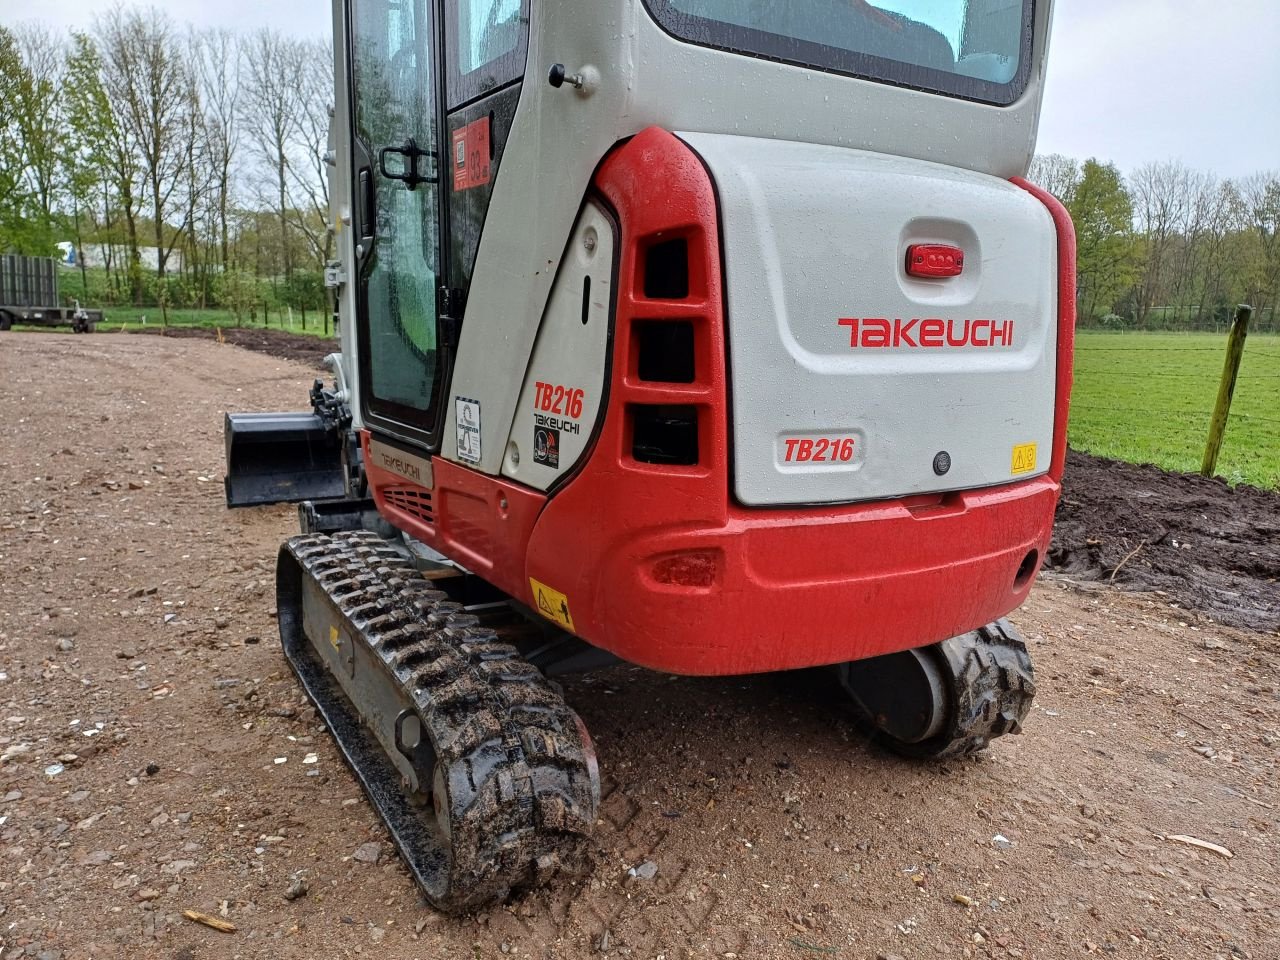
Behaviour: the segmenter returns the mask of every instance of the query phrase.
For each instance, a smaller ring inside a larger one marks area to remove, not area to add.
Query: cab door
[[[371,427],[435,451],[439,449],[450,370],[485,214],[518,98],[528,43],[528,0],[349,0],[348,10],[357,273],[357,329],[364,419]]]
[[[433,449],[438,447],[444,365],[440,350],[441,280],[448,268],[441,200],[440,130],[442,126],[436,0],[350,0],[348,45],[351,83],[353,166],[357,272],[357,329],[364,418],[370,425]]]

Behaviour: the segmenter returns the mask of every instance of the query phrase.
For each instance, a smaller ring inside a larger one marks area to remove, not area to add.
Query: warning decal
[[[536,608],[541,615],[559,624],[571,632],[575,629],[569,609],[566,595],[547,586],[534,578],[530,578],[530,584]]]
[[[481,425],[479,401],[455,396],[455,406],[458,458],[464,462],[479,463],[481,459]]]
[[[537,426],[534,432],[535,437],[533,458],[534,462],[555,469],[559,469],[560,431],[552,427]]]
[[[1037,445],[1032,443],[1013,446],[1011,461],[1011,473],[1015,475],[1029,473],[1035,471],[1037,466]]]
[[[490,132],[489,117],[486,115],[472,123],[452,132],[453,160],[453,190],[461,191],[490,183]]]

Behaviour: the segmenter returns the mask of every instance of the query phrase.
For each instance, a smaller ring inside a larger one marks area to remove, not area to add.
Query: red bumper
[[[924,645],[973,629],[1008,613],[1024,601],[1049,542],[1059,485],[1045,477],[1011,486],[959,494],[933,506],[908,507],[902,502],[817,511],[731,511],[722,528],[693,528],[674,523],[664,528],[637,529],[626,524],[626,516],[598,510],[587,522],[564,526],[556,497],[536,525],[530,547],[529,574],[567,594],[577,634],[631,662],[678,674],[744,674],[842,662]]]

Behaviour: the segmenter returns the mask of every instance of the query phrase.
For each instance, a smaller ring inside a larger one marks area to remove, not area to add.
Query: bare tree
[[[1201,243],[1202,249],[1199,292],[1196,316],[1199,320],[1211,315],[1214,304],[1227,298],[1230,287],[1238,285],[1240,271],[1232,250],[1234,237],[1247,228],[1245,206],[1235,184],[1229,179],[1218,184],[1209,201]]]
[[[283,37],[271,29],[261,29],[250,36],[241,47],[244,86],[240,103],[242,124],[251,152],[271,169],[275,203],[278,220],[281,263],[286,280],[291,279],[294,266],[290,238],[290,212],[289,191],[292,154],[298,133],[300,116],[298,93],[304,86],[306,54],[304,45],[299,41]]]
[[[192,58],[197,77],[199,99],[203,110],[203,129],[212,180],[209,198],[215,212],[221,269],[226,272],[231,266],[229,219],[233,193],[233,175],[240,143],[239,103],[240,97],[240,58],[235,34],[227,29],[201,31],[193,35]]]
[[[1182,199],[1179,205],[1179,218],[1175,224],[1180,240],[1175,244],[1171,278],[1171,295],[1181,320],[1185,308],[1198,301],[1197,286],[1202,281],[1200,263],[1204,250],[1203,240],[1212,218],[1219,186],[1218,178],[1210,172],[1194,171],[1179,165],[1183,173],[1178,182]]]
[[[1248,228],[1255,242],[1257,253],[1256,260],[1245,290],[1245,296],[1260,313],[1269,305],[1274,316],[1276,305],[1280,298],[1280,171],[1270,171],[1253,175],[1239,182],[1239,187]]]
[[[166,266],[177,237],[166,239],[167,220],[175,211],[175,197],[187,159],[184,138],[189,132],[190,90],[180,43],[168,16],[156,9],[116,8],[94,22],[103,61],[104,87],[123,128],[128,131],[136,150],[144,188],[149,200],[158,265],[159,290],[163,291]]]
[[[1170,293],[1167,279],[1173,268],[1173,249],[1180,228],[1187,218],[1186,210],[1190,203],[1188,179],[1191,173],[1182,164],[1174,162],[1148,163],[1128,177],[1139,233],[1145,237],[1144,261],[1136,292],[1137,321],[1144,324],[1156,302]]]
[[[306,239],[317,265],[322,266],[330,258],[332,250],[332,233],[329,227],[329,201],[328,164],[330,116],[333,93],[332,45],[326,41],[304,44],[303,86],[298,92],[297,161],[289,166],[293,194],[296,198],[294,215],[296,226]]]
[[[1028,175],[1028,179],[1065,203],[1069,202],[1081,178],[1080,164],[1074,159],[1060,154],[1035,155],[1032,161]]]
[[[51,222],[58,193],[61,137],[64,111],[60,91],[66,44],[41,24],[30,22],[17,25],[13,32],[26,72],[26,82],[19,87],[18,133],[24,152],[24,170],[29,186],[29,191],[46,223]]]

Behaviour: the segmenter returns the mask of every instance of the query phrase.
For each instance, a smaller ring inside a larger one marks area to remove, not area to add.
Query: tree
[[[1029,180],[1053,195],[1065,204],[1072,196],[1080,179],[1080,168],[1076,160],[1060,154],[1035,155],[1032,161],[1028,175]]]
[[[181,50],[170,19],[159,10],[117,7],[95,22],[103,64],[104,87],[120,126],[127,131],[134,145],[144,193],[148,196],[157,259],[159,286],[163,286],[167,262],[178,237],[164,235],[168,218],[174,211],[176,195],[187,160],[185,136],[189,134],[189,86]]]
[[[1066,205],[1075,223],[1077,238],[1079,308],[1082,316],[1094,318],[1108,312],[1125,293],[1136,276],[1135,249],[1133,238],[1133,205],[1118,171],[1114,166],[1089,159],[1083,164],[1080,179]]]
[[[1168,279],[1173,269],[1173,247],[1178,237],[1179,227],[1187,220],[1187,210],[1191,204],[1190,171],[1178,162],[1148,163],[1137,170],[1130,179],[1138,228],[1144,239],[1143,260],[1135,300],[1138,324],[1145,323],[1152,308],[1159,299],[1168,297],[1170,293]]]
[[[20,138],[18,117],[22,86],[25,81],[25,68],[13,33],[0,25],[0,252],[21,251],[25,243],[22,209],[25,205],[23,189],[23,152]]]
[[[233,174],[240,143],[239,105],[241,88],[240,59],[235,35],[227,30],[210,30],[194,34],[192,40],[192,61],[197,80],[198,97],[203,113],[203,133],[206,145],[206,158],[212,175],[208,198],[216,224],[220,266],[224,272],[232,266],[229,224],[233,192]]]
[[[21,24],[14,32],[25,70],[18,91],[17,132],[24,152],[23,163],[28,199],[26,214],[31,221],[30,228],[39,237],[38,244],[44,254],[52,253],[56,239],[55,208],[60,192],[60,153],[63,130],[63,102],[60,91],[65,55],[64,43],[46,29],[35,23]]]
[[[289,185],[293,151],[298,131],[299,110],[298,97],[304,86],[305,49],[301,42],[285,38],[269,28],[254,32],[242,47],[244,87],[241,103],[243,128],[249,136],[250,150],[271,169],[279,233],[281,264],[286,281],[291,277],[294,265],[291,248]]]
[[[295,213],[295,224],[307,240],[318,267],[330,259],[332,250],[332,234],[329,228],[328,143],[331,104],[333,97],[333,55],[331,45],[325,41],[304,45],[303,86],[298,92],[299,105],[296,125],[299,161],[289,166],[293,188],[298,198]]]

